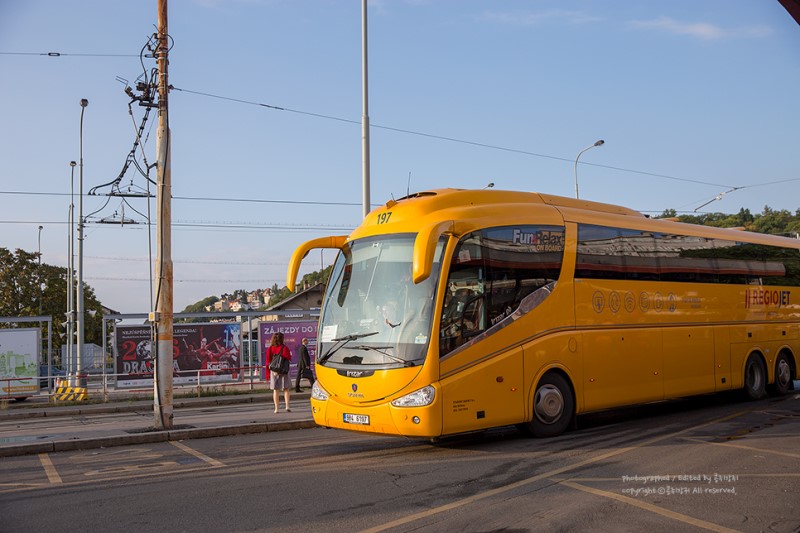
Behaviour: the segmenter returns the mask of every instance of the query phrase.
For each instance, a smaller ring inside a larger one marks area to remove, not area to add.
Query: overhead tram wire
[[[278,199],[274,200],[251,198],[232,198],[177,196],[173,196],[172,200],[195,201],[204,201],[250,203],[275,204],[298,205],[341,206],[361,206],[361,203],[351,202],[338,202],[322,201],[300,200],[282,200]],[[0,195],[41,196],[70,196],[71,193],[31,191],[18,191],[0,190]],[[800,181],[800,178],[788,178],[768,182],[734,187],[737,191],[747,189],[766,186]],[[34,223],[25,221],[12,221],[6,220],[0,222],[0,224],[5,223]],[[57,221],[47,222],[49,224],[61,224],[66,222]],[[640,210],[643,212],[657,212],[650,210]],[[671,179],[680,180],[685,180],[682,178],[676,178],[672,177]],[[693,205],[697,202],[692,202],[686,205]],[[372,204],[377,206],[383,204]],[[704,181],[699,183],[707,184]],[[689,213],[692,211],[685,211]]]
[[[332,206],[360,206],[360,203],[352,202],[310,201],[312,200],[274,200],[251,198],[236,198],[202,197],[176,196],[172,195],[172,200],[203,201],[240,202],[281,204],[292,205],[309,205]],[[6,191],[0,190],[0,194],[42,196],[70,196],[70,193],[29,191]],[[373,204],[377,206],[383,204]],[[95,196],[103,196],[99,194]]]
[[[314,205],[337,206],[360,206],[360,203],[348,202],[325,202],[305,200],[275,200],[259,199],[237,198],[223,198],[201,197],[173,196],[172,200],[206,201],[217,201],[236,202],[259,203],[285,204],[304,205]],[[381,204],[373,204],[377,206]]]
[[[536,157],[572,163],[573,159],[539,153],[450,137],[371,123],[370,127],[401,133],[462,144]],[[223,100],[270,109],[341,122],[360,125],[361,121],[317,113],[299,110],[252,101],[175,87],[171,86],[172,90]],[[669,175],[587,162],[582,164],[605,169],[666,179],[709,186],[731,188],[736,186],[729,184],[723,184],[688,178],[677,177]]]
[[[211,279],[174,279],[175,282],[186,283],[207,283],[211,282],[230,283],[272,283],[285,282],[285,279],[280,279],[276,278],[270,279],[266,278],[260,279],[220,279],[215,278]],[[147,282],[150,280],[146,278],[116,277],[102,276],[92,276],[85,279],[92,281],[119,281],[142,282]]]
[[[0,55],[36,56],[53,57],[139,57],[139,54],[109,54],[87,53],[73,53],[51,52],[8,52],[0,51]]]
[[[371,127],[391,131],[490,149],[572,163],[572,159],[483,143],[439,135],[380,125],[372,123]],[[264,103],[213,94],[170,86],[171,90],[239,103],[314,117],[360,125],[360,121],[277,106]],[[688,178],[684,178],[662,174],[588,162],[584,162],[580,164],[622,172],[631,173],[683,182],[710,186],[742,189],[752,187],[799,180],[795,179],[783,180],[771,183],[737,187],[731,184],[716,183]],[[59,57],[141,57],[141,54],[108,54],[86,53],[42,52],[14,52],[0,51],[0,55]],[[316,203],[316,205],[362,205],[347,203]],[[314,203],[312,202],[284,202],[288,203]],[[252,200],[230,200],[234,201],[254,201]],[[202,198],[182,198],[200,200]],[[178,196],[172,199],[180,199]]]
[[[196,230],[211,231],[223,231],[227,230],[238,231],[254,231],[315,232],[351,232],[358,224],[325,225],[289,225],[273,223],[256,224],[228,223],[217,223],[207,222],[203,223],[177,222],[172,226],[179,230],[192,231]],[[127,222],[123,224],[114,224],[104,223],[99,220],[89,220],[85,222],[95,230],[104,227],[118,226],[124,229],[138,231],[148,231],[142,222]],[[53,225],[67,225],[69,221],[50,220],[0,220],[0,225],[5,224],[34,225],[44,224]]]
[[[257,262],[235,261],[208,261],[186,260],[173,260],[174,263],[187,264],[218,265],[247,266],[285,266],[287,262]],[[83,256],[88,259],[111,261],[134,262],[145,262],[150,260],[144,257],[123,257],[101,256]]]

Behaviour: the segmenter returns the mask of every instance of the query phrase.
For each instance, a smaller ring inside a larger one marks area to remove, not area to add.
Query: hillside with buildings
[[[182,312],[233,312],[265,310],[276,305],[294,294],[285,287],[279,289],[276,283],[272,288],[257,289],[249,291],[244,289],[240,289],[217,296],[210,296],[186,307]],[[319,284],[326,284],[331,270],[330,266],[321,271],[315,271],[303,276],[296,288],[296,292],[302,291]]]

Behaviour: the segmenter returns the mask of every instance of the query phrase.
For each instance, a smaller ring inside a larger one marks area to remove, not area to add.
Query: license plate
[[[369,425],[369,415],[363,415],[344,413],[343,416],[343,421],[344,423],[364,425]]]

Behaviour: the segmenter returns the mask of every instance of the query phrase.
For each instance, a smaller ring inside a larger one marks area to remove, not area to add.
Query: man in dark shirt
[[[312,388],[315,380],[311,368],[310,356],[307,348],[308,340],[307,338],[303,338],[298,351],[299,353],[297,375],[295,388],[296,392],[301,392],[300,385],[300,380],[304,377],[308,379]]]

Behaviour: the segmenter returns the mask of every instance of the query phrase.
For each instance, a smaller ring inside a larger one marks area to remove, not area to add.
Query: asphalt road
[[[431,443],[318,428],[3,458],[0,463],[0,531],[108,530],[121,531],[577,531],[800,531],[800,393],[781,398],[742,403],[727,395],[636,408],[580,418],[580,429],[550,440],[529,439],[510,427]]]

